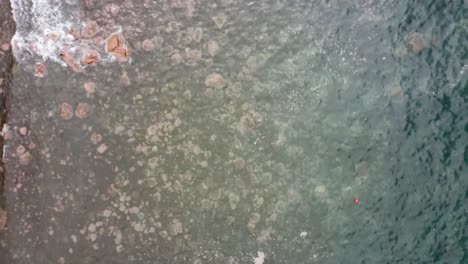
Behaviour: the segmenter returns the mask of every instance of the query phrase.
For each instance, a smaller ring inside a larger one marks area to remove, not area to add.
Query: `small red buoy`
[[[359,202],[359,199],[358,198],[354,198],[353,202],[356,204],[360,203]]]

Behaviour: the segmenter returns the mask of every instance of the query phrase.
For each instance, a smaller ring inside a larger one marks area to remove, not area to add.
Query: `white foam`
[[[32,64],[49,60],[53,61],[67,68],[66,62],[60,56],[61,51],[65,51],[75,59],[77,64],[81,67],[85,67],[88,65],[81,65],[78,57],[82,55],[83,50],[88,49],[92,49],[97,51],[101,54],[99,62],[114,62],[118,59],[104,50],[104,46],[92,44],[89,40],[85,41],[77,40],[70,32],[70,28],[78,31],[85,25],[83,21],[74,21],[71,15],[81,11],[76,1],[70,1],[50,0],[12,0],[13,15],[17,26],[17,29],[12,41],[13,52],[16,59],[19,63]],[[120,26],[116,26],[112,32],[108,32],[109,35],[116,33],[122,34],[122,30]],[[127,58],[127,63],[131,63],[131,58]],[[123,47],[127,48],[126,43]],[[53,33],[54,37],[50,37]]]
[[[72,54],[76,53],[79,49],[73,36],[69,32],[72,25],[76,25],[78,21],[72,21],[70,16],[66,16],[63,4],[64,1],[54,0],[12,0],[13,16],[16,23],[16,32],[12,40],[13,52],[18,62],[23,62],[32,63],[32,61],[40,60],[44,61],[51,60],[58,63],[63,66],[68,66],[60,57],[60,50],[66,47],[68,52]],[[54,34],[57,38],[56,40],[50,38],[50,34]],[[75,12],[79,10],[75,7]]]
[[[29,58],[37,56],[44,60],[51,59],[63,65],[65,65],[59,56],[59,50],[63,45],[72,44],[73,38],[67,33],[69,28],[74,23],[65,19],[63,12],[63,8],[62,1],[52,0],[12,0],[13,16],[17,26],[17,30],[12,40],[13,51],[16,58],[19,62],[23,62]],[[58,40],[54,41],[47,36],[51,33],[58,35]]]

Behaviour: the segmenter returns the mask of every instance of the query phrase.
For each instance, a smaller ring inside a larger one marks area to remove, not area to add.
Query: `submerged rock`
[[[60,117],[65,120],[69,120],[72,119],[73,115],[73,109],[71,105],[67,103],[62,103],[60,109]]]
[[[418,53],[424,49],[426,47],[424,39],[422,34],[420,33],[414,32],[416,33],[412,33],[409,40],[408,47],[409,51],[413,52],[414,53]]]
[[[214,73],[207,76],[205,81],[205,85],[210,88],[220,89],[223,88],[225,83],[223,78],[220,74],[216,73]]]
[[[88,49],[84,49],[83,51],[83,55],[81,59],[81,61],[83,64],[90,65],[96,65],[96,63],[99,59],[100,58],[99,54],[96,50]]]
[[[90,81],[91,82],[87,82],[84,84],[84,88],[86,92],[86,93],[91,94],[95,92],[95,83]]]
[[[101,143],[102,137],[101,135],[97,133],[93,133],[90,138],[91,142],[94,144],[98,144],[100,141]]]
[[[22,127],[19,129],[19,133],[23,136],[26,136],[28,131],[26,127]]]
[[[7,220],[7,216],[6,211],[1,208],[0,209],[0,230],[1,232],[4,228],[6,224]]]
[[[178,53],[174,53],[171,57],[171,64],[174,65],[178,65],[182,63],[183,61],[183,56]]]
[[[208,42],[207,46],[208,54],[213,57],[220,53],[220,47],[218,43],[216,41],[212,40]]]
[[[188,65],[194,65],[199,62],[202,58],[202,53],[200,50],[194,49],[188,49],[187,47],[185,57],[186,57],[186,61]]]
[[[253,127],[254,129],[255,123],[256,123],[254,118],[252,114],[250,113],[245,113],[240,119],[240,129],[243,133],[244,132],[248,130],[251,130]]]
[[[81,35],[84,38],[91,38],[95,36],[100,30],[100,28],[96,22],[95,21],[91,21],[87,23],[82,30]]]
[[[150,39],[145,39],[142,43],[142,49],[146,51],[151,51],[155,49],[156,47],[153,41],[149,40]]]
[[[40,63],[36,63],[34,69],[34,74],[36,77],[40,77],[40,78],[44,77],[47,73],[46,69],[44,65]]]
[[[220,14],[212,18],[215,23],[217,28],[220,29],[222,29],[227,19],[227,16],[223,13],[221,14]]]
[[[16,150],[17,155],[20,156],[26,152],[26,148],[22,145],[18,145],[17,149]]]
[[[82,72],[83,70],[81,66],[79,64],[69,53],[64,50],[61,50],[59,56],[60,54],[60,57],[73,71],[78,72]]]
[[[29,151],[26,151],[26,152],[19,156],[19,161],[20,165],[29,165],[30,161],[31,163],[32,157],[32,156]]]
[[[75,111],[76,116],[82,119],[86,118],[89,114],[91,108],[89,104],[87,103],[79,103],[77,107],[76,112]]]
[[[199,43],[200,42],[202,38],[203,32],[201,28],[196,28],[193,33],[192,38],[195,42]]]
[[[105,153],[106,152],[108,148],[105,144],[101,144],[97,149],[98,153],[101,154]]]

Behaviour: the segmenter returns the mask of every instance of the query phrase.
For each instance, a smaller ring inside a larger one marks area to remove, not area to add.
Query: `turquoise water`
[[[170,1],[78,2],[16,1],[17,35],[13,43],[17,63],[9,103],[8,126],[2,130],[7,142],[5,150],[7,225],[0,237],[0,259],[5,263],[195,263],[468,263],[468,176],[468,95],[466,2],[462,1],[246,1]],[[129,58],[119,61],[104,40],[116,33]],[[100,29],[76,39],[66,32],[73,27],[79,31],[94,20]],[[100,55],[93,67],[78,60],[84,49],[93,49]],[[64,49],[74,60],[81,73],[59,56]],[[44,65],[46,73],[35,73],[35,63]],[[45,40],[50,33],[57,35],[58,40]]]

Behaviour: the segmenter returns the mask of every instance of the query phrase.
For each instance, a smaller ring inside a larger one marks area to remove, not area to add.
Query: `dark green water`
[[[9,126],[2,131],[7,143],[5,150],[7,225],[0,237],[0,259],[5,263],[251,263],[259,264],[286,263],[468,263],[468,130],[467,1],[298,1],[267,0],[255,1],[100,1],[66,2],[18,0],[14,2],[18,31],[13,43],[17,63],[10,99]],[[117,31],[122,45],[128,49],[129,60],[121,63],[106,52],[104,40]],[[92,19],[101,28],[94,36],[75,39],[66,33],[73,26],[78,30]],[[83,49],[95,49],[100,55],[94,67],[78,61]],[[84,70],[76,73],[58,55],[64,48]],[[48,72],[42,77],[34,75],[34,63],[42,63]],[[51,31],[59,36],[57,41],[42,42]]]

